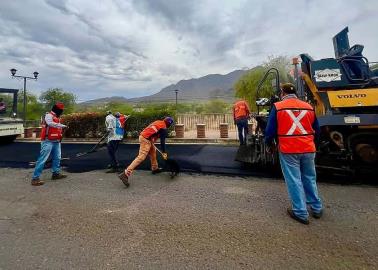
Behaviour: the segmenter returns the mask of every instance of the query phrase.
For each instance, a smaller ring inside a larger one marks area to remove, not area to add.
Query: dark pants
[[[117,157],[117,151],[119,146],[120,140],[112,140],[107,143],[107,148],[110,159],[110,165],[114,168],[118,167],[119,165],[118,161],[116,155]]]
[[[248,119],[244,118],[246,119],[240,119],[236,120],[236,124],[238,129],[238,133],[240,145],[246,144],[246,141],[248,133]]]

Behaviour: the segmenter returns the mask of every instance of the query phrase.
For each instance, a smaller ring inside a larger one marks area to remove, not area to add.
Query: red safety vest
[[[149,139],[156,140],[159,136],[160,135],[156,133],[158,133],[160,129],[166,129],[166,123],[162,120],[157,120],[152,123],[141,132],[140,135],[147,139]]]
[[[234,113],[234,118],[235,120],[248,117],[250,112],[249,109],[248,104],[243,100],[235,103],[233,107]]]
[[[44,141],[45,139],[52,140],[61,140],[62,136],[62,128],[57,128],[49,126],[46,123],[44,118],[42,122],[41,140]],[[46,114],[51,114],[53,117],[53,122],[56,123],[60,123],[60,118],[58,118],[54,112],[51,112]]]
[[[125,125],[126,119],[125,115],[121,114],[119,118],[120,124],[123,129],[125,128]]]
[[[279,152],[290,154],[309,153],[316,152],[316,149],[314,139],[315,132],[312,126],[315,120],[315,112],[311,105],[296,98],[289,98],[282,101],[274,103],[277,111],[277,129]]]

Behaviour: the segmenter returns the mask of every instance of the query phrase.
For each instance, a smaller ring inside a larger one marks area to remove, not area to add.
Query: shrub
[[[65,137],[78,138],[98,138],[104,135],[106,131],[105,124],[105,120],[106,114],[97,112],[85,112],[83,113],[75,113],[64,116],[62,120],[63,123],[68,126],[67,130],[65,132]],[[175,118],[175,112],[169,109],[163,109],[158,111],[157,110],[140,112],[133,112],[129,119],[126,121],[125,132],[130,137],[137,138],[142,130],[148,125],[152,122],[159,119],[163,119],[167,115],[171,116]],[[171,127],[170,132],[173,130]]]

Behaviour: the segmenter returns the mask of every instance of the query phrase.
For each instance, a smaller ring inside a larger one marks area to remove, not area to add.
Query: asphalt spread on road
[[[167,149],[169,154],[169,158],[175,159],[183,172],[215,173],[220,174],[251,175],[259,175],[270,176],[265,172],[246,169],[242,163],[234,160],[237,150],[237,146],[211,145],[185,144],[168,144]],[[69,172],[84,172],[102,169],[105,169],[109,163],[109,158],[106,147],[101,148],[95,152],[77,158],[75,154],[89,151],[94,145],[94,143],[62,143],[62,160],[61,165]],[[4,145],[0,145],[0,167],[25,168],[33,167],[33,163],[38,157],[40,149],[40,143],[34,142],[15,142],[15,143]],[[118,158],[121,165],[125,167],[137,156],[139,149],[139,144],[120,144],[118,152]],[[137,169],[150,170],[150,162],[146,159]],[[164,162],[158,154],[159,164],[164,165]]]

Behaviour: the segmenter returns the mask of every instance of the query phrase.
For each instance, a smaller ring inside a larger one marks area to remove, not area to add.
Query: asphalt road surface
[[[80,173],[68,173],[68,178],[55,181],[50,180],[50,173],[46,170],[41,178],[47,182],[41,187],[30,186],[31,169],[0,168],[0,270],[33,269],[196,269],[378,269],[378,199],[376,187],[319,183],[319,190],[325,206],[324,216],[318,220],[310,217],[310,225],[303,225],[291,219],[286,213],[289,202],[284,182],[258,177],[229,177],[224,175],[182,174],[172,180],[165,174],[153,175],[147,171],[136,171],[131,178],[129,188],[125,188],[115,174],[106,174],[103,170]]]
[[[169,158],[175,159],[180,166],[182,172],[206,173],[211,174],[221,174],[242,176],[280,177],[279,171],[255,169],[250,166],[247,167],[240,162],[234,160],[237,152],[238,147],[230,145],[202,144],[168,144],[167,149],[169,154]],[[89,151],[96,143],[62,143],[62,155],[63,159],[61,163],[65,171],[76,173],[105,169],[109,163],[109,159],[106,146],[101,148],[96,152],[80,157],[75,157],[76,154]],[[11,144],[0,145],[0,167],[19,168],[33,168],[35,165],[30,163],[35,161],[38,157],[40,149],[40,142],[16,142]],[[375,185],[378,183],[375,175],[366,175],[354,177],[343,174],[337,175],[333,172],[318,170],[318,181],[331,182],[339,184],[361,183]],[[120,164],[125,167],[138,155],[139,144],[121,144],[118,153]],[[150,170],[150,164],[148,159],[137,168],[140,170]],[[164,167],[164,162],[158,154],[159,165]]]
[[[238,148],[234,146],[214,145],[182,144],[171,144],[166,146],[169,154],[169,158],[175,159],[179,164],[182,171],[187,172],[215,173],[224,174],[247,175],[258,175],[258,172],[244,169],[242,164],[234,160]],[[62,157],[70,157],[69,160],[62,160],[62,164],[68,172],[84,172],[106,168],[109,161],[106,147],[101,148],[96,152],[80,157],[75,157],[76,154],[87,151],[92,148],[95,144],[71,143],[62,143]],[[29,163],[37,159],[40,149],[40,143],[20,142],[4,145],[0,145],[0,167],[26,168],[30,167]],[[118,155],[120,164],[126,166],[138,155],[139,144],[121,144],[118,151]],[[149,169],[150,164],[149,160],[142,163],[139,169]],[[160,157],[159,157],[160,164],[165,164]]]

